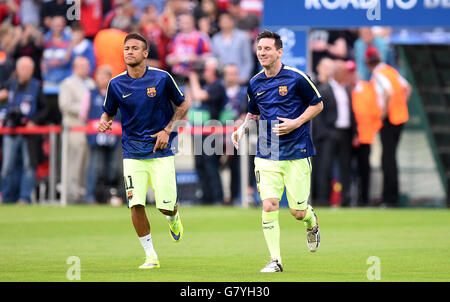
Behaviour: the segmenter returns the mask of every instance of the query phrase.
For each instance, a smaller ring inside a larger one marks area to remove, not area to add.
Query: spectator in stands
[[[229,120],[237,122],[244,121],[247,110],[247,87],[240,84],[239,71],[239,67],[234,64],[228,64],[223,67],[224,73],[224,83],[227,97],[227,101],[221,114],[220,120],[225,126]],[[236,204],[240,190],[240,174],[239,157],[236,153],[237,151],[233,146],[229,134],[225,134],[224,139],[228,140],[225,144],[225,166],[229,168],[231,173],[230,188],[230,200],[226,200],[225,203],[230,204]]]
[[[219,19],[220,32],[215,35],[212,39],[212,46],[214,55],[217,57],[222,64],[233,64],[239,66],[239,84],[246,84],[252,75],[253,67],[252,46],[248,36],[244,31],[235,28],[234,18],[228,13],[224,11],[221,15]]]
[[[33,0],[21,0],[20,3],[19,11],[20,19],[20,23],[23,25],[31,25],[36,26],[36,27],[40,25],[40,5],[39,1]]]
[[[144,11],[147,7],[148,6],[150,5],[156,8],[156,12],[158,15],[162,13],[164,9],[166,2],[171,0],[132,0],[133,5],[140,11]]]
[[[85,37],[85,32],[83,26],[79,22],[74,22],[71,24],[72,34],[72,38],[69,50],[73,59],[78,56],[86,57],[89,61],[90,67],[90,74],[92,75],[96,67],[96,61],[93,43]]]
[[[83,100],[89,96],[89,91],[95,87],[95,83],[89,76],[90,68],[88,59],[80,56],[73,59],[73,75],[62,81],[59,93],[59,106],[63,116],[63,126],[67,128],[86,125],[85,121],[79,117],[82,109]],[[67,166],[61,168],[68,170],[68,177],[63,184],[67,193],[68,203],[78,203],[84,200],[85,177],[86,173],[88,150],[86,137],[85,133],[69,131],[68,142]]]
[[[72,20],[67,20],[67,13],[69,9],[74,3],[69,4],[69,2],[65,0],[50,0],[48,1],[42,1],[41,10],[41,18],[42,26],[47,30],[51,30],[53,21],[52,21],[55,16],[62,16],[68,24]]]
[[[87,140],[89,148],[89,162],[86,177],[86,197],[85,199],[87,204],[94,204],[101,201],[96,198],[96,191],[100,179],[104,179],[104,184],[108,187],[118,187],[118,181],[117,176],[119,175],[118,166],[115,162],[115,154],[119,151],[118,147],[119,137],[111,134],[101,133],[87,135]],[[105,98],[107,87],[112,76],[111,68],[108,66],[101,66],[96,69],[95,77],[96,87],[92,90],[88,96],[84,98],[80,114],[81,119],[87,121],[88,129],[97,129],[97,125],[103,112],[102,106]],[[113,121],[113,129],[119,129],[120,125],[118,121]]]
[[[10,24],[11,23],[5,23],[1,25],[0,26],[0,38],[1,36],[0,46],[2,50],[9,54],[13,53],[14,49],[16,45],[20,39],[22,30],[19,26],[15,26]],[[14,65],[13,68],[14,70]]]
[[[195,29],[195,21],[193,16],[188,13],[184,13],[179,16],[180,32],[175,36],[170,45],[170,51],[166,58],[167,63],[171,68],[175,79],[180,85],[184,85],[187,80],[192,67],[196,64],[200,64],[203,63],[206,56],[210,55],[211,50],[209,37]]]
[[[319,192],[319,190],[323,190],[323,188],[328,188],[328,179],[324,181],[325,180],[319,178],[320,174],[324,174],[327,172],[321,172],[325,170],[324,164],[326,164],[325,160],[321,158],[322,152],[320,152],[324,146],[328,146],[330,139],[330,132],[329,130],[335,119],[335,112],[328,110],[328,100],[324,98],[324,109],[321,114],[312,120],[312,126],[313,142],[316,149],[317,150],[316,155],[312,160],[314,168],[312,171],[312,182],[311,193],[312,199],[315,205],[328,205],[328,192]],[[317,66],[317,74],[316,78],[317,86],[319,90],[329,89],[329,81],[334,69],[334,60],[328,57],[323,57],[319,62]]]
[[[10,24],[2,24],[0,27],[0,85],[5,84],[9,78],[14,69],[14,61],[11,55],[11,51],[12,47],[11,44],[13,43],[15,30]]]
[[[165,35],[171,39],[179,32],[179,28],[177,22],[177,17],[184,13],[190,13],[190,0],[167,0],[163,11],[161,15],[160,14],[159,24]]]
[[[196,21],[197,27],[199,30],[207,34],[211,37],[216,34],[219,30],[218,23],[219,15],[219,11],[218,6],[215,0],[202,0],[194,9],[193,14]]]
[[[388,44],[386,39],[379,37],[375,37],[371,27],[363,27],[359,29],[359,37],[356,41],[354,46],[355,56],[355,62],[356,60],[358,74],[360,78],[365,81],[369,81],[371,77],[371,72],[367,66],[365,62],[365,57],[366,51],[368,47],[373,46],[377,49],[380,55],[381,61],[391,65],[395,64],[390,59],[389,53],[390,54],[389,44]]]
[[[235,64],[230,63],[225,65],[223,69],[224,81],[227,97],[227,101],[224,107],[223,111],[227,111],[226,117],[221,117],[221,121],[224,122],[227,120],[231,120],[236,121],[245,118],[247,106],[247,95],[246,86],[240,83],[239,70],[239,66]]]
[[[137,11],[133,4],[127,0],[116,0],[115,2],[114,9],[109,12],[104,18],[102,25],[102,28],[116,28],[128,32],[129,29],[136,20],[135,15]]]
[[[96,56],[96,62],[98,66],[105,65],[109,65],[112,69],[112,75],[113,77],[125,71],[126,67],[123,58],[123,54],[124,40],[127,34],[126,32],[116,29],[110,28],[112,29],[103,29],[99,31],[95,37],[94,42],[94,49]]]
[[[196,72],[191,71],[189,77],[189,82],[193,100],[200,103],[198,106],[209,113],[209,120],[218,120],[222,110],[226,101],[226,92],[222,82],[219,76],[219,63],[217,59],[213,58],[208,58],[204,64],[203,77],[205,84],[202,88],[200,83],[199,76]],[[202,135],[202,150],[195,150],[195,167],[199,178],[200,184],[203,194],[202,199],[202,203],[207,204],[223,204],[224,200],[221,178],[219,172],[219,155],[215,152],[218,148],[215,144],[224,140],[215,138],[210,144],[203,144],[207,138],[210,141],[211,136]],[[201,151],[200,155],[196,154]]]
[[[317,65],[325,57],[335,60],[350,60],[353,56],[353,46],[357,38],[356,33],[352,30],[333,30],[316,28],[312,30],[309,39],[309,47],[312,53],[312,69],[314,74],[317,74]]]
[[[350,84],[352,88],[352,107],[354,112],[358,136],[353,145],[356,157],[357,165],[358,195],[357,202],[359,206],[366,206],[370,204],[370,179],[371,173],[370,158],[371,146],[375,140],[375,136],[381,127],[382,123],[380,118],[381,116],[381,110],[378,106],[375,88],[372,82],[363,81],[359,79],[356,69],[356,65],[354,61],[348,61],[347,64],[350,75]]]
[[[163,13],[159,15],[159,19],[158,22],[165,36],[171,39],[174,37],[178,30],[177,25],[177,13],[174,7],[174,0],[168,0],[164,8]]]
[[[397,149],[403,127],[409,118],[407,103],[412,90],[411,85],[391,66],[382,62],[382,58],[380,53],[374,45],[367,48],[365,56],[365,61],[372,75],[372,79],[377,95],[377,103],[382,112],[381,117],[383,125],[380,132],[382,147],[383,192],[382,199],[382,203],[388,207],[398,207],[399,195],[398,170],[396,156]]]
[[[211,38],[213,36],[211,33],[212,29],[212,25],[210,19],[205,15],[204,15],[197,20],[199,21],[196,21],[197,27],[199,31],[200,32]]]
[[[23,56],[28,56],[32,58],[35,64],[34,73],[34,77],[40,80],[41,78],[41,71],[40,64],[42,59],[43,49],[43,39],[44,37],[42,33],[35,25],[31,24],[26,24],[21,27],[16,27],[22,31],[17,35],[21,38],[17,42],[13,51],[12,54],[15,60]]]
[[[249,35],[249,38],[253,41],[258,33],[260,24],[260,20],[258,15],[244,10],[241,6],[241,0],[231,0],[228,6],[228,12],[234,17],[236,24],[236,28],[246,31]]]
[[[17,19],[18,19],[16,14],[19,10],[19,5],[13,0],[5,0],[1,2],[0,3],[0,24],[3,23],[10,23],[16,25],[18,24]]]
[[[341,206],[349,206],[351,201],[350,190],[350,176],[352,141],[356,134],[356,127],[352,105],[350,88],[347,86],[348,82],[348,73],[347,66],[344,61],[337,60],[334,64],[334,71],[327,84],[319,84],[318,89],[325,100],[324,109],[317,120],[313,125],[317,155],[313,158],[313,164],[316,168],[313,178],[313,183],[316,198],[315,204],[324,206],[329,205],[330,184],[333,177],[333,165],[335,160],[337,161],[339,174],[337,177],[342,185]]]
[[[159,62],[159,66],[154,66],[161,69],[167,69],[166,59],[168,45],[170,41],[170,38],[166,36],[159,23],[159,17],[157,9],[154,5],[147,5],[141,17],[140,22],[140,30],[149,43],[155,45],[157,49],[157,55]],[[151,55],[152,53],[151,49],[149,55]]]
[[[0,127],[3,127],[4,123],[4,120],[7,114],[8,104],[8,95],[9,97],[8,83],[6,82],[1,81],[0,84]],[[20,180],[19,175],[14,175],[14,179],[8,181],[12,181],[15,183],[19,183]],[[0,153],[3,149],[2,147],[3,141],[4,140],[0,140]],[[0,190],[1,192],[2,184],[2,178],[0,174]],[[0,156],[0,168],[2,164],[2,156]],[[1,64],[0,62],[0,76],[1,74]],[[0,197],[0,199],[0,204],[2,201]],[[0,50],[0,54],[1,56],[1,52]],[[1,193],[0,196],[1,198]]]
[[[31,202],[31,195],[35,185],[35,175],[38,164],[37,154],[34,151],[38,150],[33,148],[34,136],[18,135],[3,135],[3,160],[1,173],[2,179],[2,196],[4,202],[17,202],[22,204]],[[7,112],[4,122],[5,126],[13,128],[20,126],[32,125],[32,120],[37,110],[40,95],[40,82],[33,77],[34,61],[29,57],[21,57],[16,64],[16,78],[12,79],[9,85]],[[14,175],[21,174],[17,180]]]
[[[61,124],[61,113],[58,106],[58,100],[59,86],[64,79],[71,75],[71,55],[70,50],[71,36],[65,31],[66,21],[63,16],[54,16],[51,20],[51,29],[45,34],[44,41],[43,61],[41,67],[43,82],[43,92],[46,100],[47,115],[48,123]]]
[[[103,18],[103,0],[85,0],[81,1],[80,14],[82,17],[79,21],[82,25],[85,35],[89,40],[93,40],[97,32],[101,29]]]
[[[318,84],[324,84],[328,83],[330,77],[331,77],[334,67],[334,62],[331,58],[325,57],[320,60],[320,61],[317,66],[317,77],[316,79]]]

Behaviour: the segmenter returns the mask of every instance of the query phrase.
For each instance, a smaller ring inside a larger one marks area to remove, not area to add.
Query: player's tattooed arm
[[[177,107],[172,118],[168,124],[164,129],[165,132],[168,132],[169,135],[172,130],[173,130],[174,123],[181,120],[186,114],[189,108],[189,104],[187,101],[183,101],[180,106]]]
[[[233,144],[237,150],[238,148],[239,150],[239,142],[245,133],[248,133],[249,130],[252,125],[256,124],[259,120],[259,115],[256,115],[251,113],[247,113],[247,115],[244,121],[240,127],[235,131],[233,133],[231,137]]]
[[[109,115],[105,112],[104,112],[101,117],[98,126],[98,131],[103,133],[107,131],[108,130],[112,130],[112,125],[114,117]]]
[[[183,118],[189,108],[189,105],[187,101],[183,101],[181,105],[177,107],[172,118],[168,124],[164,129],[153,135],[150,137],[156,137],[156,142],[154,147],[153,152],[156,152],[157,149],[165,149],[168,145],[170,134],[172,132],[174,123],[175,123]]]

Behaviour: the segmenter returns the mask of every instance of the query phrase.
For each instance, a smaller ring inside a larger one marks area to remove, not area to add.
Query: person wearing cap
[[[386,206],[391,207],[397,206],[399,198],[398,170],[397,166],[396,153],[403,126],[409,119],[407,103],[412,90],[411,86],[406,79],[403,78],[396,69],[389,65],[382,62],[379,51],[375,47],[371,46],[366,49],[365,58],[366,64],[372,73],[371,81],[375,87],[377,95],[377,103],[382,112],[381,117],[383,125],[380,131],[380,135],[382,144],[382,158],[383,186],[382,201]]]
[[[394,62],[390,53],[390,48],[388,42],[383,38],[375,35],[371,27],[362,27],[358,29],[358,34],[359,38],[354,42],[355,63],[357,64],[357,69],[358,75],[362,80],[369,81],[371,76],[371,72],[365,63],[365,53],[368,47],[373,46],[379,51],[382,61],[390,64]]]
[[[370,158],[371,146],[375,140],[375,136],[381,127],[381,110],[377,104],[377,95],[373,83],[364,80],[360,78],[357,72],[356,63],[353,61],[347,61],[346,65],[350,75],[350,85],[352,88],[352,106],[355,117],[357,132],[356,138],[353,143],[357,164],[357,171],[359,188],[358,201],[358,206],[366,206],[369,204],[370,188],[370,171],[371,173]]]

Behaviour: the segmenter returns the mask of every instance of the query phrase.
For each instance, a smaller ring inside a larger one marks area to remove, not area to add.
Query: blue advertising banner
[[[263,23],[266,26],[285,27],[285,26],[314,27],[330,27],[334,28],[343,27],[378,26],[450,26],[450,0],[264,0]]]
[[[450,28],[446,28],[438,27],[425,29],[421,28],[413,27],[415,28],[394,28],[392,33],[390,37],[390,43],[395,44],[450,44]]]
[[[280,35],[283,43],[283,53],[282,62],[286,65],[296,68],[306,73],[307,67],[307,30],[293,30],[283,27],[275,31]],[[270,30],[274,30],[275,29],[266,28]]]

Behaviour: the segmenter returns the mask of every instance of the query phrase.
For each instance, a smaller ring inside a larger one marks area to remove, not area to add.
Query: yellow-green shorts
[[[255,157],[255,175],[257,183],[257,188],[261,198],[263,201],[270,198],[274,198],[281,200],[285,187],[288,201],[290,208],[296,210],[304,210],[307,208],[310,191],[311,173],[312,169],[310,161],[310,158],[306,158],[291,160],[272,160]]]
[[[141,205],[145,206],[147,192],[150,185],[155,195],[156,207],[162,209],[173,211],[177,201],[177,191],[174,156],[169,156],[160,158],[144,159],[123,159],[123,166],[124,180],[129,209],[136,205]]]

